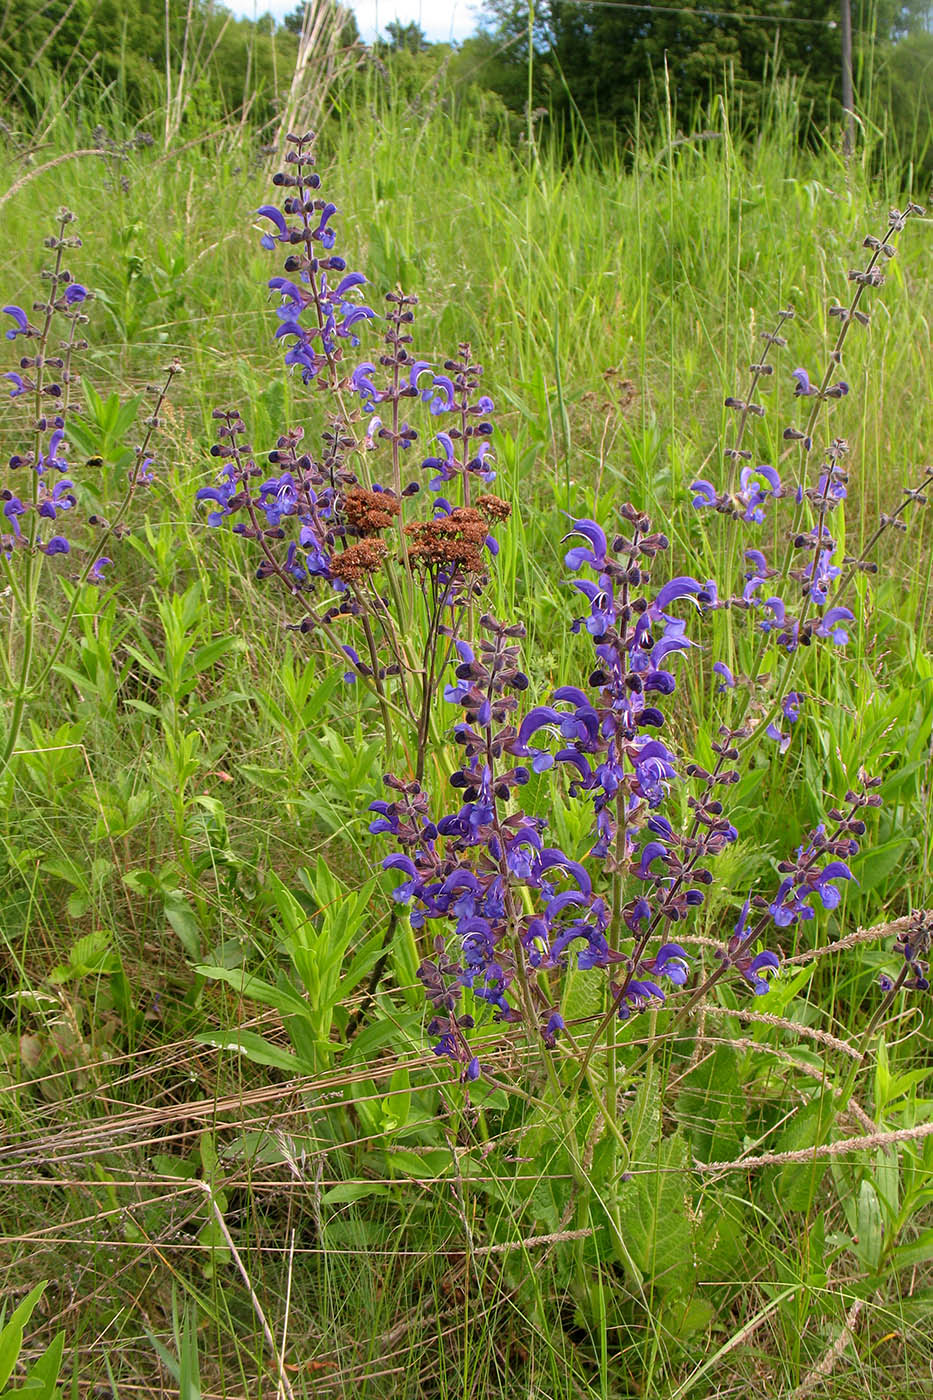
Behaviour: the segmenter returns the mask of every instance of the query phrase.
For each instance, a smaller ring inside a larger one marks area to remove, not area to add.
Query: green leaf
[[[809,1211],[828,1165],[828,1158],[823,1158],[804,1163],[788,1163],[780,1168],[775,1168],[772,1179],[775,1196],[783,1210]],[[794,1116],[775,1141],[773,1150],[777,1152],[796,1151],[815,1146],[825,1138],[834,1114],[833,1095],[827,1093],[803,1106]]]
[[[254,786],[265,792],[281,797],[284,789],[287,785],[286,773],[284,768],[267,768],[249,764],[240,764],[237,769],[238,773]]]
[[[385,933],[384,929],[380,929],[356,951],[349,963],[345,965],[341,978],[341,998],[348,997],[376,965],[382,953]]]
[[[909,839],[901,837],[871,847],[871,860],[862,862],[858,870],[860,883],[863,892],[870,891],[883,884],[892,871],[904,862],[905,855],[912,843]]]
[[[394,1021],[386,1019],[372,1022],[359,1032],[347,1048],[345,1059],[347,1063],[368,1059],[398,1037],[398,1028]]]
[[[857,1206],[857,1243],[855,1247],[858,1257],[871,1272],[877,1270],[880,1262],[883,1246],[882,1214],[878,1194],[872,1182],[866,1178],[860,1184]]]
[[[719,1047],[684,1076],[682,1088],[677,1100],[678,1120],[689,1129],[693,1154],[701,1161],[729,1160],[735,1156],[741,1144],[745,1115],[745,1103],[740,1082],[735,1053],[728,1045]]]
[[[664,1310],[664,1326],[677,1337],[685,1338],[697,1331],[708,1326],[715,1315],[716,1309],[712,1302],[702,1297],[694,1296],[684,1303],[678,1299]]]
[[[325,1205],[333,1205],[352,1202],[373,1197],[383,1197],[391,1195],[391,1189],[384,1184],[375,1182],[349,1182],[338,1184],[325,1191],[321,1197],[321,1203]]]
[[[308,1020],[310,1013],[310,1004],[293,989],[274,984],[236,969],[231,970],[215,965],[198,964],[194,969],[196,973],[211,980],[224,982],[229,985],[242,997],[272,1007],[282,1015],[296,1015]]]
[[[35,1396],[35,1400],[52,1400],[59,1394],[57,1384],[62,1362],[65,1335],[64,1330],[56,1336],[45,1351],[31,1367],[18,1394]]]
[[[237,1051],[254,1063],[280,1069],[292,1076],[297,1077],[309,1072],[309,1068],[293,1054],[271,1043],[255,1033],[247,1030],[228,1032],[202,1033],[194,1037],[196,1042],[220,1049]]]
[[[654,1162],[660,1126],[660,1096],[658,1090],[658,1071],[652,1063],[640,1084],[629,1115],[629,1132],[631,1160],[634,1164],[646,1160]]]
[[[926,1264],[933,1261],[933,1227],[924,1231],[917,1239],[910,1243],[898,1246],[893,1253],[893,1261],[895,1269],[912,1268]]]
[[[152,1159],[152,1167],[157,1174],[171,1177],[182,1180],[192,1180],[197,1174],[197,1165],[193,1160],[168,1154],[155,1154]]]
[[[450,1153],[440,1149],[424,1154],[418,1154],[402,1148],[387,1152],[386,1157],[387,1165],[391,1171],[400,1172],[407,1176],[422,1179],[435,1177],[452,1167]]]
[[[24,1330],[47,1285],[46,1280],[36,1286],[15,1309],[0,1334],[0,1386],[5,1385],[8,1380],[17,1361],[22,1344]]]
[[[180,890],[166,892],[164,899],[164,910],[167,921],[178,937],[187,956],[196,962],[201,956],[201,934],[196,916],[184,894]]]
[[[574,969],[570,972],[563,1000],[562,1013],[566,1021],[597,1015],[605,1010],[606,1003],[605,976],[595,969],[582,971]]]
[[[652,1152],[632,1159],[635,1176],[620,1189],[619,1211],[621,1231],[634,1265],[661,1291],[671,1294],[685,1291],[694,1278],[695,1268],[692,1227],[687,1211],[688,1180],[686,1142],[680,1131],[654,1145]]]

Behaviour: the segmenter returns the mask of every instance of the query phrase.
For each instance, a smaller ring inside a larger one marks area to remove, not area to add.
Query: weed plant
[[[628,170],[481,145],[470,123],[382,111],[323,133],[324,188],[276,216],[264,177],[236,150],[121,148],[120,173],[84,157],[29,180],[10,170],[11,305],[24,306],[34,261],[27,233],[62,199],[83,213],[82,281],[95,290],[94,393],[67,438],[94,465],[75,477],[76,505],[112,510],[139,388],[174,354],[188,371],[162,413],[160,464],[99,597],[46,570],[35,588],[37,650],[47,671],[4,774],[4,1279],[16,1303],[46,1277],[49,1335],[25,1338],[24,1366],[64,1328],[64,1372],[75,1392],[285,1393],[594,1395],[915,1392],[928,1357],[931,1158],[924,996],[930,886],[929,522],[922,508],[930,406],[918,389],[930,353],[922,212],[824,156],[790,156],[777,138],[736,148],[720,108],[716,141],[638,150]],[[345,218],[335,253],[325,198],[338,189]],[[60,650],[48,626],[79,598]],[[904,214],[922,227],[890,258]],[[285,172],[314,171],[302,140]],[[259,205],[269,251],[247,227]],[[320,236],[282,245],[295,222]],[[338,285],[359,265],[370,285]]]

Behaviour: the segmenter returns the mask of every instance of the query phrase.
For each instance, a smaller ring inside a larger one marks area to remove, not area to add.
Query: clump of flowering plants
[[[29,700],[40,695],[64,645],[80,599],[81,585],[102,583],[112,560],[104,554],[110,540],[119,536],[136,490],[154,480],[150,445],[164,398],[179,366],[171,364],[140,443],[136,448],[123,497],[111,521],[89,515],[93,542],[76,544],[70,524],[80,512],[69,459],[68,426],[80,412],[78,357],[89,347],[84,335],[91,292],[75,278],[68,264],[72,253],[81,248],[81,239],[72,230],[76,216],[64,207],[58,213],[58,230],[43,241],[53,260],[42,272],[43,292],[27,309],[13,303],[3,307],[6,341],[21,342],[17,367],[2,374],[21,421],[19,448],[5,460],[0,528],[0,563],[9,601],[7,645],[0,650],[0,687],[8,705],[0,767],[6,767],[14,753]],[[53,557],[76,565],[70,602],[56,619],[51,651],[37,671],[34,641],[40,621],[40,590],[44,565]]]
[[[281,205],[263,205],[264,246],[286,256],[269,283],[285,360],[324,408],[319,447],[298,427],[285,427],[260,466],[237,409],[217,409],[219,477],[197,493],[211,527],[232,526],[252,550],[258,581],[275,580],[295,604],[291,628],[318,640],[351,682],[373,694],[385,732],[385,792],[372,801],[370,832],[383,843],[381,865],[398,879],[393,894],[417,937],[431,1048],[469,1097],[493,1072],[500,1046],[523,1036],[536,1050],[553,1105],[572,1120],[575,1095],[588,1088],[619,1141],[620,1023],[677,1026],[725,980],[733,1001],[765,996],[782,965],[782,939],[842,903],[868,829],[864,813],[880,804],[877,776],[864,772],[795,850],[783,853],[770,889],[731,889],[738,920],[713,940],[697,936],[692,922],[707,903],[720,859],[741,835],[729,802],[749,763],[784,753],[809,697],[802,659],[811,647],[833,657],[859,626],[852,589],[881,534],[924,498],[929,469],[858,555],[839,547],[848,486],[846,442],[825,419],[851,396],[842,356],[851,327],[869,323],[863,301],[916,205],[892,213],[882,238],[867,238],[868,265],[851,273],[852,299],[830,310],[840,329],[823,374],[787,371],[802,417],[782,430],[792,461],[759,462],[750,438],[792,310],[783,308],[751,368],[748,389],[725,400],[739,425],[724,450],[725,480],[695,479],[691,496],[700,518],[723,526],[712,550],[720,576],[669,561],[671,542],[661,523],[629,503],[618,503],[610,521],[571,516],[564,531],[566,570],[581,612],[569,620],[576,672],[546,697],[530,697],[521,621],[494,616],[483,596],[509,506],[489,489],[494,479],[492,407],[467,344],[441,363],[419,357],[412,347],[415,299],[398,289],[387,294],[380,350],[354,358],[379,318],[361,298],[366,282],[336,251],[335,206],[321,196],[311,136],[289,136]],[[710,729],[694,744],[671,723],[684,669],[712,654]],[[585,850],[566,849],[550,835],[548,804],[588,804],[592,826]],[[577,974],[602,974],[602,1010],[581,1020],[570,1015],[567,993]],[[926,934],[908,939],[897,990],[925,988]],[[429,771],[450,778],[447,797],[424,781]],[[573,1172],[584,1187],[582,1157],[573,1150]],[[630,1080],[651,1050],[623,1070]]]
[[[397,290],[387,293],[379,359],[347,363],[366,329],[378,320],[374,310],[357,299],[367,279],[335,251],[337,207],[319,194],[321,179],[314,167],[313,135],[289,136],[284,170],[273,181],[283,194],[282,206],[264,204],[257,213],[272,227],[261,240],[268,250],[285,252],[281,274],[269,278],[277,322],[272,338],[285,347],[284,362],[327,404],[320,448],[308,446],[301,426],[284,430],[267,456],[271,473],[258,465],[238,409],[216,409],[217,441],[211,452],[224,463],[216,483],[197,491],[212,527],[227,523],[255,548],[257,580],[275,580],[295,602],[294,630],[312,634],[338,659],[348,680],[373,693],[381,713],[388,753],[398,741],[417,775],[423,773],[437,691],[452,649],[450,634],[459,630],[487,579],[488,562],[498,549],[491,529],[509,516],[510,505],[485,489],[494,478],[490,445],[492,401],[479,391],[482,371],[465,343],[441,365],[417,357],[411,347],[416,298]],[[437,451],[423,458],[414,474],[406,470],[421,436],[408,415],[423,418]],[[424,472],[434,495],[427,509],[412,513],[413,498],[421,498]]]

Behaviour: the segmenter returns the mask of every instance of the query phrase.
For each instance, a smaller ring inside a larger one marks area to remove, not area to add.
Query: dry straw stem
[[[252,1285],[250,1278],[221,1211],[217,1205],[211,1186],[205,1182],[198,1182],[197,1186],[202,1190],[229,1249],[246,1288],[254,1311],[263,1331],[267,1343],[275,1359],[279,1374],[280,1388],[290,1400],[295,1400],[294,1393],[286,1372],[283,1358],[279,1351],[261,1305]]]
[[[294,71],[275,142],[276,148],[281,147],[287,131],[305,131],[318,128],[327,106],[331,86],[342,73],[359,61],[356,53],[340,48],[341,34],[350,12],[331,0],[306,0]]]
[[[708,1016],[731,1017],[747,1022],[766,1025],[790,1032],[803,1038],[809,1039],[856,1060],[861,1060],[861,1053],[847,1042],[834,1036],[827,1032],[770,1014],[743,1009],[733,1009],[721,1007],[710,1003],[704,1003],[703,1012]],[[769,1047],[756,1044],[756,1048],[765,1049]]]
[[[746,1170],[756,1167],[808,1161],[845,1155],[850,1152],[868,1151],[878,1147],[887,1147],[902,1142],[921,1140],[933,1134],[933,1121],[913,1127],[869,1134],[842,1139],[835,1142],[803,1149],[765,1154],[728,1161],[705,1163],[694,1161],[695,1170],[706,1173]]]
[[[861,928],[831,944],[823,947],[811,949],[783,960],[783,966],[792,966],[805,964],[823,956],[846,950],[865,942],[873,942],[897,934],[907,927],[916,915],[900,917],[892,921],[877,925],[867,929]]]
[[[854,1334],[854,1329],[865,1304],[864,1298],[857,1298],[852,1304],[846,1316],[843,1327],[833,1343],[821,1359],[807,1374],[799,1386],[788,1396],[788,1400],[806,1400],[812,1393],[818,1384],[828,1378]]]
[[[42,165],[30,171],[12,184],[9,188],[0,198],[0,208],[31,181],[66,161],[85,156],[105,156],[108,152],[99,148],[83,148],[63,153]]]

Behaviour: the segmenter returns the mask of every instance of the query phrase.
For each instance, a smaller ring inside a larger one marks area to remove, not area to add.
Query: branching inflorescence
[[[261,239],[266,248],[288,247],[284,272],[267,283],[278,298],[276,339],[287,343],[285,363],[297,367],[304,382],[331,396],[321,452],[306,451],[300,426],[284,432],[267,456],[273,475],[265,474],[245,441],[246,427],[235,408],[214,411],[220,425],[213,455],[226,459],[218,481],[197,493],[214,527],[236,515],[233,530],[259,547],[258,579],[275,578],[304,607],[295,629],[317,634],[344,663],[347,681],[361,680],[378,698],[389,743],[395,712],[412,738],[408,752],[419,775],[423,768],[434,697],[450,652],[447,634],[486,582],[488,557],[497,552],[492,527],[508,517],[510,506],[486,491],[471,500],[472,479],[494,480],[490,444],[492,401],[478,392],[482,369],[473,363],[468,344],[437,370],[411,351],[415,299],[399,290],[388,293],[381,355],[346,369],[345,356],[376,317],[373,309],[352,299],[367,280],[334,251],[336,206],[320,197],[311,135],[288,137],[287,170],[274,181],[287,192],[281,209],[269,204],[257,211],[275,228]],[[440,453],[422,460],[434,493],[460,482],[458,502],[437,494],[426,519],[411,519],[407,503],[421,491],[418,478],[406,479],[405,464],[420,436],[405,414],[423,404],[429,419],[446,421],[434,434]],[[380,454],[385,467],[383,480],[373,466]]]
[[[752,994],[765,994],[781,959],[763,940],[838,905],[865,827],[860,811],[880,800],[869,776],[779,870],[773,898],[750,891],[733,932],[705,974],[685,951],[683,927],[708,896],[716,859],[739,835],[725,808],[751,740],[764,735],[785,751],[806,697],[791,682],[800,647],[846,645],[855,617],[841,595],[869,559],[840,556],[832,522],[847,500],[846,442],[837,435],[818,453],[820,411],[850,394],[840,368],[849,327],[869,321],[861,303],[914,207],[892,212],[884,238],[866,240],[871,255],[848,306],[831,308],[840,330],[820,381],[794,369],[794,397],[809,411],[782,436],[798,450],[796,480],[756,459],[748,440],[751,425],[766,414],[757,391],[775,375],[770,351],[783,346],[792,309],[781,310],[743,395],[725,399],[739,426],[724,452],[730,473],[723,489],[706,479],[693,482],[693,504],[752,533],[784,502],[791,516],[776,558],[755,533],[745,540],[741,579],[729,562],[719,583],[685,574],[655,578],[671,545],[640,509],[623,504],[615,533],[593,519],[573,519],[565,561],[585,609],[569,626],[593,647],[580,661],[580,683],[559,686],[546,704],[525,704],[529,683],[519,656],[524,627],[475,612],[497,546],[491,530],[508,518],[510,506],[487,489],[493,478],[491,402],[467,343],[439,367],[411,350],[416,299],[398,289],[388,294],[381,353],[347,368],[346,356],[377,317],[357,297],[366,279],[334,251],[336,206],[320,197],[310,136],[289,136],[283,207],[263,206],[266,248],[288,248],[283,272],[267,283],[278,299],[276,339],[288,344],[284,360],[330,401],[319,453],[307,451],[300,426],[284,431],[268,454],[271,476],[258,466],[237,410],[217,410],[220,479],[198,492],[212,526],[226,521],[257,549],[257,578],[276,578],[304,612],[291,626],[317,635],[379,702],[390,754],[392,727],[401,720],[408,773],[389,772],[369,830],[394,844],[382,865],[404,877],[393,893],[431,940],[419,972],[430,1006],[436,1054],[451,1058],[465,1083],[482,1072],[472,1033],[480,1009],[502,1023],[520,1023],[549,1050],[567,1029],[561,1009],[567,970],[607,972],[606,1009],[583,1056],[584,1072],[605,1028],[680,991],[682,1015],[729,972]],[[754,656],[745,676],[722,657],[712,667],[729,713],[715,735],[711,767],[669,739],[669,708],[678,669],[699,652],[702,627],[725,610],[753,619]],[[441,744],[434,704],[450,663],[455,672],[442,695],[463,713],[452,732],[461,755],[450,779],[459,805],[439,816],[422,784],[431,738]],[[522,801],[542,781],[559,783],[562,797],[591,803],[593,824],[587,852],[566,851],[549,841],[546,820]],[[426,412],[437,450],[421,460],[435,498],[429,513],[410,517],[421,484],[404,469],[420,436],[410,418]],[[925,979],[914,939],[909,951],[915,986]],[[776,656],[776,680],[763,667]],[[920,484],[904,501],[923,500]]]

